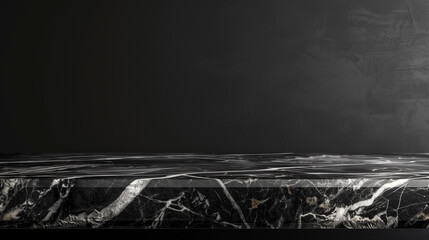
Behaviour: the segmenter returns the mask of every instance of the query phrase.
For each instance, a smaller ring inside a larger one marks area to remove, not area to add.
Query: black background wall
[[[429,2],[424,0],[342,0],[234,1],[193,0],[107,1],[30,1],[14,0],[0,2],[1,79],[0,84],[0,152],[194,152],[217,153],[246,152],[322,152],[345,153],[397,152],[429,152],[429,124]]]

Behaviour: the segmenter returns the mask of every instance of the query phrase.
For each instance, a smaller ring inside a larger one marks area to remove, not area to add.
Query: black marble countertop
[[[0,155],[0,228],[290,228],[425,228],[429,226],[429,154],[391,154],[355,155],[294,154],[286,153],[259,154],[128,154],[44,154]]]

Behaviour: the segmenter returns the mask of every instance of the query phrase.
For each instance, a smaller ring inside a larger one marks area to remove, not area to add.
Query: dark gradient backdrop
[[[185,0],[69,1],[7,0],[0,3],[1,78],[0,85],[0,152],[194,152],[217,153],[246,152],[328,152],[332,153],[429,152],[429,1],[423,0],[310,0],[251,0],[241,1]]]

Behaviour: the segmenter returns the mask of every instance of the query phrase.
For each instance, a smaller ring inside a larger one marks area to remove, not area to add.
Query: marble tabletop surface
[[[288,229],[351,228],[429,228],[429,154],[392,154],[346,155],[276,153],[266,154],[119,154],[75,154],[12,154],[0,156],[0,228],[222,228],[284,228]]]
[[[224,178],[290,179],[304,178],[309,179],[340,178],[381,178],[398,179],[402,178],[419,179],[425,179],[429,177],[429,154],[387,154],[353,155],[305,154],[281,153],[259,154],[146,154],[129,153],[125,154],[120,153],[104,154],[20,154],[0,155],[0,178],[29,177],[57,177],[78,178],[101,177],[149,177],[184,176],[189,175]]]

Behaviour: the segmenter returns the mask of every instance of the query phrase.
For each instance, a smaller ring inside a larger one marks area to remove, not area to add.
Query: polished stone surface
[[[216,155],[190,154],[80,154],[4,155],[0,156],[0,228],[6,228],[298,228],[426,228],[429,224],[429,154],[354,155],[337,155],[276,153],[272,154],[238,154]]]

